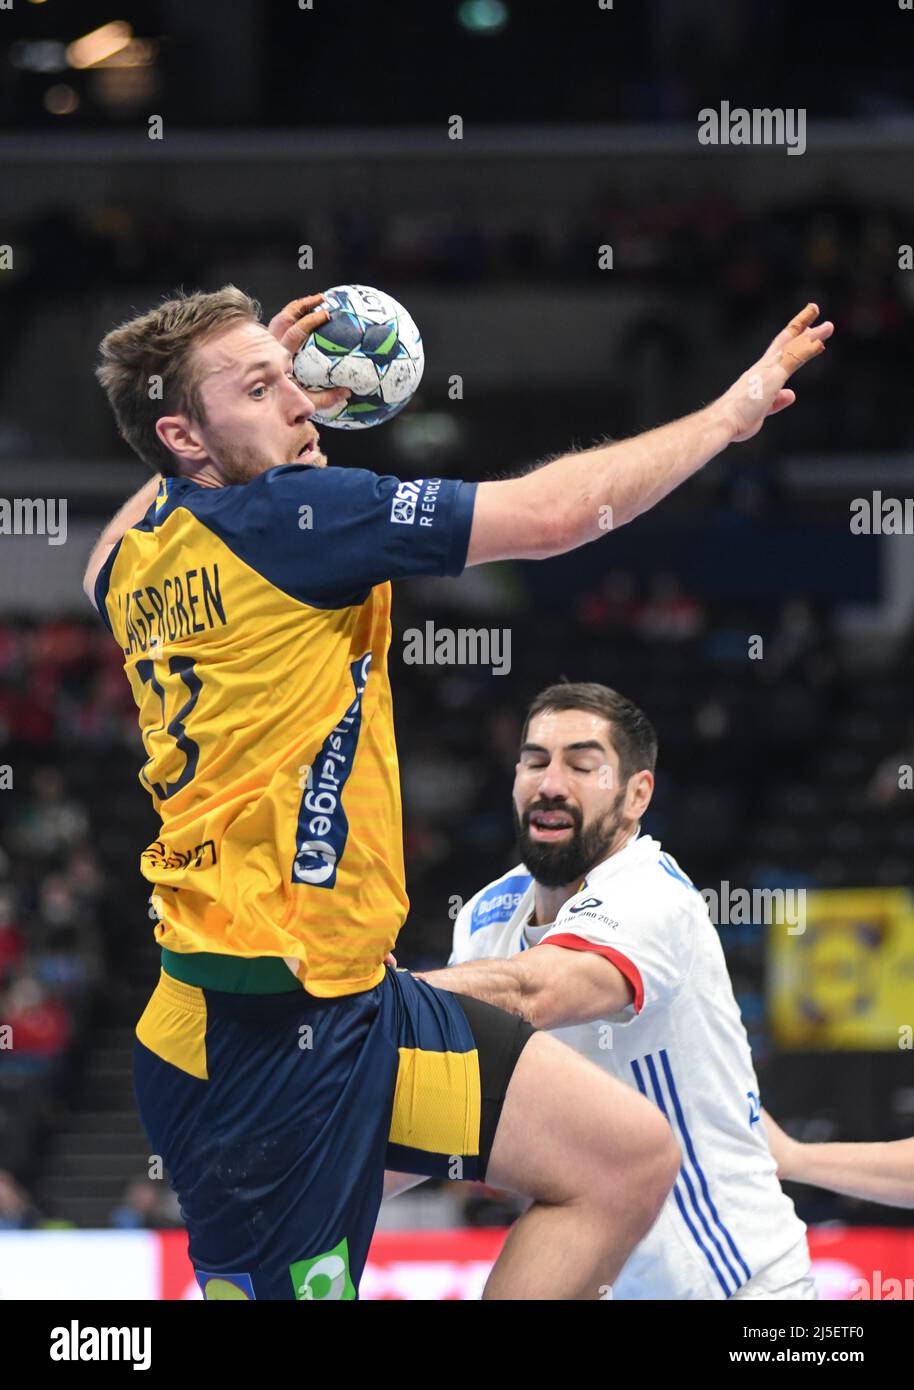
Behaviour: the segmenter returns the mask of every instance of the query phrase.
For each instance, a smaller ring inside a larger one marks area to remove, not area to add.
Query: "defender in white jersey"
[[[515,783],[515,820],[524,861],[471,898],[455,923],[451,969],[424,975],[430,983],[476,996],[523,1015],[648,1097],[665,1114],[682,1152],[681,1172],[655,1224],[628,1260],[612,1291],[617,1299],[815,1298],[804,1226],[781,1188],[760,1118],[759,1085],[717,934],[700,893],[658,841],[640,833],[640,820],[652,796],[656,738],[646,717],[622,696],[599,685],[555,685],[537,697],[528,716]]]

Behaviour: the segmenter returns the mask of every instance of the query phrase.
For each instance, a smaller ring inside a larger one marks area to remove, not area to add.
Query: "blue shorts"
[[[406,972],[389,970],[381,984],[371,991],[335,999],[316,999],[299,988],[279,994],[241,994],[214,990],[174,978],[164,970],[136,1030],[134,1077],[139,1110],[153,1153],[162,1157],[189,1231],[189,1254],[206,1299],[355,1299],[381,1201],[385,1168],[435,1177],[482,1179],[510,1076],[532,1028],[518,1018],[464,996],[435,989]]]

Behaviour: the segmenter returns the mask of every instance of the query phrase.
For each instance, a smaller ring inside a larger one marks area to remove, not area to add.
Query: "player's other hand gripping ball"
[[[424,352],[420,333],[412,317],[395,299],[377,289],[358,285],[343,285],[325,291],[323,305],[330,318],[313,331],[293,357],[295,376],[306,391],[347,386],[353,394],[327,414],[317,413],[314,418],[321,423],[343,429],[369,428],[392,418],[408,403],[421,381],[424,365]]]

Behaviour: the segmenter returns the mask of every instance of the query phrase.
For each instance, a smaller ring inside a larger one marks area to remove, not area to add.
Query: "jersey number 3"
[[[161,702],[162,728],[151,732],[160,733],[164,730],[175,742],[177,748],[184,756],[185,766],[177,780],[163,785],[149,780],[144,769],[152,760],[151,756],[141,771],[141,778],[160,800],[165,800],[180,791],[195,775],[199,757],[199,745],[186,734],[185,722],[196,704],[201,690],[201,682],[195,671],[193,657],[171,656],[168,662],[168,675],[163,678],[172,690],[181,681],[188,692],[188,697],[166,727],[166,690],[156,677],[154,661],[146,659],[137,662],[136,669],[142,681],[149,684]],[[169,681],[169,677],[177,677],[177,681]]]

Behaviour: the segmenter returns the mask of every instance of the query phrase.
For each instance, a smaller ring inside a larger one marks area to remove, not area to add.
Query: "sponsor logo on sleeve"
[[[400,483],[392,499],[390,519],[392,523],[413,525],[418,515],[420,526],[432,526],[439,493],[442,485],[440,479],[417,479]]]

